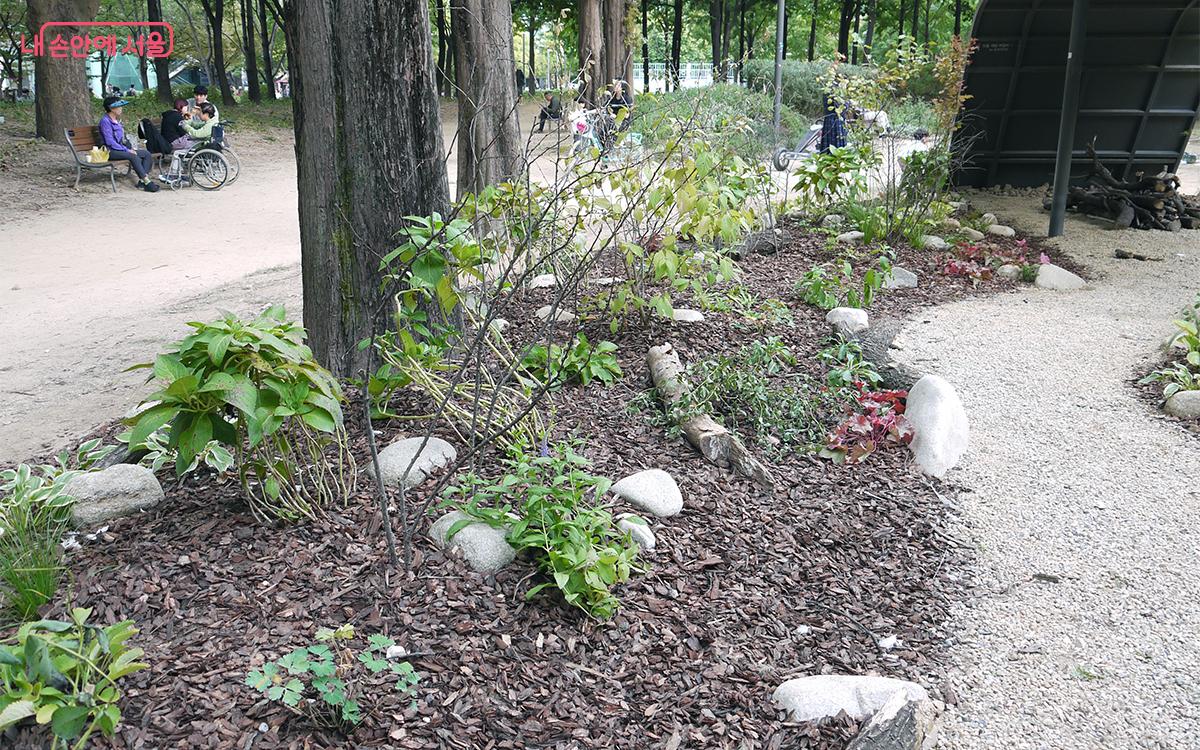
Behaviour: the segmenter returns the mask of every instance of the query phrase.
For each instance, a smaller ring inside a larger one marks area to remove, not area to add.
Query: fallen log
[[[739,438],[707,414],[691,415],[682,412],[678,407],[686,402],[690,389],[682,362],[670,343],[649,349],[647,360],[654,386],[686,438],[708,461],[722,468],[732,469],[767,489],[775,487],[774,480],[768,469],[752,455]]]

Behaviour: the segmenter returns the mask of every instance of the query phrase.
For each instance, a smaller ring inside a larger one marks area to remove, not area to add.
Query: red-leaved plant
[[[870,391],[862,382],[855,382],[858,391],[853,408],[829,437],[827,444],[821,455],[840,463],[856,464],[874,452],[891,446],[906,445],[911,442],[914,433],[911,425],[904,415],[907,390]]]
[[[942,270],[944,275],[971,279],[973,284],[993,278],[994,269],[1007,264],[1019,266],[1023,269],[1032,268],[1031,273],[1036,273],[1036,265],[1028,259],[1028,242],[1024,239],[1018,239],[1013,248],[992,246],[987,248],[965,242],[959,243],[951,253],[947,255]],[[1041,253],[1037,263],[1042,264],[1050,263],[1050,259],[1045,253]]]

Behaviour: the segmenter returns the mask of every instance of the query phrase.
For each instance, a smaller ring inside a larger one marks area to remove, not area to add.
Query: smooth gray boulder
[[[1022,271],[1021,267],[1015,264],[1002,264],[997,270],[997,276],[1010,280],[1015,281],[1021,279]]]
[[[961,228],[961,223],[958,219],[951,217],[945,218],[942,223],[942,226],[947,229],[956,230]]]
[[[899,289],[916,288],[918,285],[918,276],[914,273],[898,266],[893,266],[890,275],[885,281],[883,285],[885,289]]]
[[[619,529],[630,534],[633,541],[637,543],[642,550],[650,551],[654,549],[656,544],[656,536],[647,523],[637,521],[629,514],[623,514],[618,517],[617,524]]]
[[[956,465],[968,448],[969,438],[969,426],[966,412],[953,386],[940,376],[929,374],[919,379],[909,392],[906,404],[905,414],[914,432],[910,447],[917,465],[923,473],[939,478],[943,477],[949,469]]]
[[[677,515],[682,510],[683,504],[682,494],[676,482],[670,474],[660,469],[648,469],[628,476],[615,483],[612,487],[612,492],[644,512],[659,517],[667,517]]]
[[[824,217],[821,222],[821,226],[827,228],[834,228],[839,227],[843,224],[844,219],[841,215],[833,214],[829,214]]]
[[[863,242],[865,235],[862,231],[849,231],[838,235],[835,240],[839,243],[856,244]]]
[[[928,701],[928,695],[924,688],[914,683],[898,679],[874,676],[818,675],[787,680],[774,691],[773,700],[781,708],[787,711],[791,721],[804,722],[835,716],[843,710],[856,721],[861,721],[880,711],[897,693],[915,701]]]
[[[702,322],[706,319],[700,311],[685,308],[674,308],[670,319],[676,322],[693,323]]]
[[[102,470],[83,473],[70,480],[65,487],[65,493],[75,499],[72,509],[72,524],[77,527],[87,527],[156,507],[164,498],[164,491],[151,469],[135,464],[118,464]]]
[[[538,309],[535,313],[536,317],[543,321],[566,322],[574,321],[576,316],[571,311],[561,308],[556,309],[549,304]]]
[[[944,251],[949,249],[950,245],[941,237],[933,235],[924,235],[920,237],[919,243],[921,248],[936,251]]]
[[[1003,225],[993,224],[988,226],[987,233],[994,236],[1005,237],[1015,237],[1015,231],[1013,228]]]
[[[532,278],[529,283],[529,289],[535,289],[551,288],[557,285],[557,277],[553,274],[541,274]]]
[[[869,317],[867,311],[858,308],[844,307],[838,307],[828,311],[825,320],[844,335],[849,335],[863,331],[869,327]]]
[[[380,451],[378,455],[382,479],[385,485],[407,489],[419,485],[433,472],[449,465],[456,460],[457,454],[453,445],[438,437],[430,437],[422,450],[423,437],[408,437],[392,443]],[[368,461],[366,470],[369,476],[375,477],[373,462]]]
[[[1084,280],[1075,274],[1054,264],[1044,263],[1039,267],[1035,281],[1035,285],[1040,288],[1049,290],[1066,291],[1082,289],[1086,284]]]
[[[1177,392],[1167,399],[1163,409],[1170,415],[1185,419],[1200,419],[1200,390],[1187,390]]]
[[[476,521],[462,528],[451,538],[446,539],[451,527],[460,520],[468,520],[470,517],[459,511],[451,511],[436,521],[430,529],[429,536],[440,548],[458,548],[471,568],[482,573],[495,573],[516,558],[516,550],[507,542],[505,530]]]
[[[983,224],[990,226],[998,223],[997,217],[991,212],[983,213],[980,220]]]
[[[960,231],[961,234],[969,240],[975,242],[981,241],[985,238],[985,234],[971,227],[963,227]]]

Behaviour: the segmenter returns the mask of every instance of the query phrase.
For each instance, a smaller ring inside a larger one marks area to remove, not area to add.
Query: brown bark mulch
[[[780,254],[743,258],[741,283],[760,297],[786,300],[795,322],[758,325],[713,311],[702,324],[654,324],[614,336],[600,322],[585,327],[590,340],[614,339],[625,375],[614,387],[568,388],[554,397],[546,412],[556,438],[577,436],[595,472],[615,478],[643,468],[666,468],[679,482],[686,504],[681,515],[652,522],[659,546],[645,556],[647,569],[618,590],[623,608],[609,623],[594,623],[547,591],[525,602],[532,567],[520,560],[489,579],[426,540],[427,520],[419,527],[412,573],[388,572],[378,516],[365,479],[349,502],[315,523],[279,529],[256,524],[238,497],[237,484],[204,477],[182,483],[166,480],[167,500],[153,513],[121,520],[69,557],[71,605],[93,607],[96,621],[135,619],[150,668],[125,680],[124,720],[114,740],[97,743],[118,748],[841,748],[858,728],[844,717],[821,726],[790,724],[770,703],[771,690],[790,677],[824,673],[877,673],[917,680],[938,697],[945,681],[942,627],[959,586],[953,577],[962,549],[946,532],[948,487],[931,484],[910,468],[906,451],[880,452],[858,467],[841,467],[812,456],[792,455],[772,461],[779,487],[767,494],[747,480],[712,466],[630,403],[648,388],[646,348],[670,340],[687,363],[771,335],[781,337],[814,375],[820,368],[808,360],[829,333],[824,314],[794,299],[790,288],[813,263],[830,257],[824,238],[794,226]],[[383,686],[361,697],[370,714],[351,737],[313,728],[242,684],[248,668],[312,641],[315,629],[345,624],[390,635],[411,652],[421,677],[414,706]],[[921,288],[887,293],[871,314],[899,315],[972,293],[1002,291],[1012,284],[995,279],[976,286],[938,274],[943,255],[898,247],[899,264],[921,275]],[[381,425],[381,445],[412,431],[412,425]],[[362,426],[351,426],[357,461],[367,462]],[[546,300],[532,291],[512,308],[530,313]],[[38,747],[44,735],[20,730],[16,747]],[[901,642],[893,651],[881,651],[876,641],[895,634]],[[428,493],[432,479],[412,495]]]

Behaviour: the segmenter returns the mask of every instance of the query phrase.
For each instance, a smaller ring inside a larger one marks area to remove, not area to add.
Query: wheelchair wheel
[[[193,185],[205,190],[218,190],[228,181],[230,173],[229,163],[221,152],[205,149],[195,153],[190,162],[188,172]]]
[[[228,179],[225,181],[225,185],[231,185],[236,181],[240,174],[240,160],[236,153],[227,144],[223,144],[222,153],[228,164],[230,171]]]
[[[773,165],[776,171],[787,171],[791,160],[783,156],[786,149],[778,148],[773,155]]]

